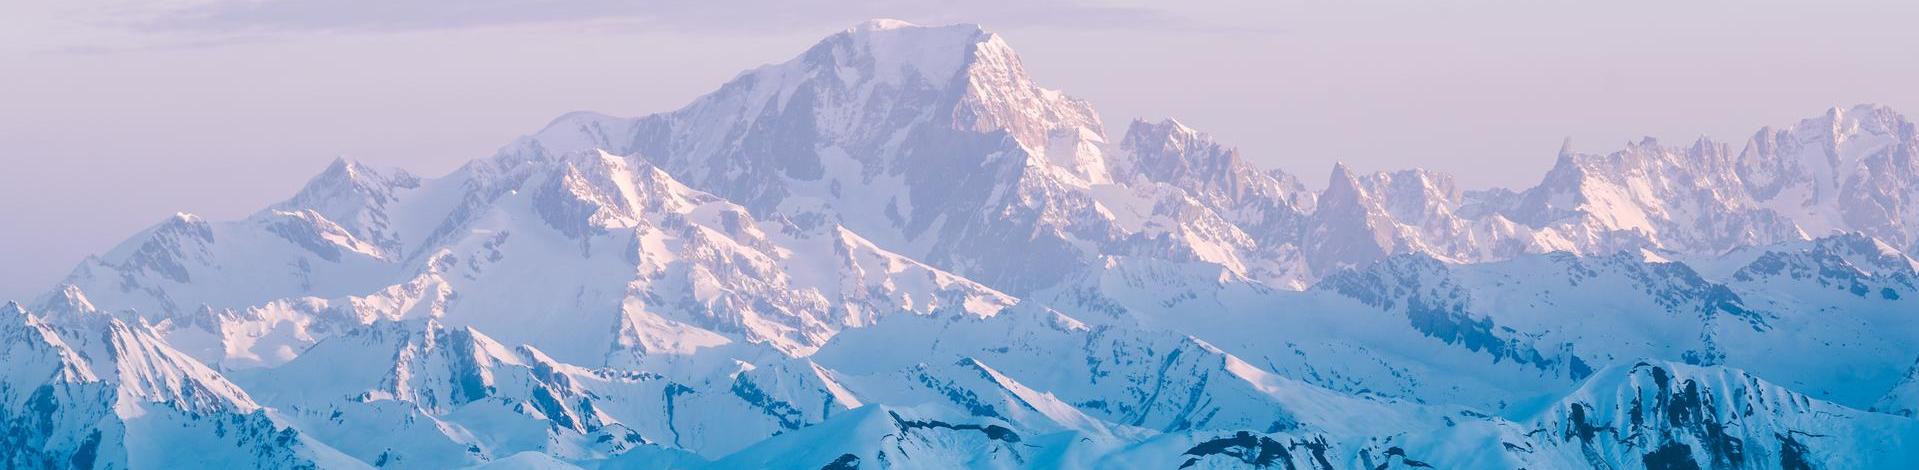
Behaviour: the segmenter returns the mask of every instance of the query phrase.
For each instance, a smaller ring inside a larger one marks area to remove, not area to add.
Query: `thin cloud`
[[[166,12],[144,23],[142,28],[156,31],[214,33],[395,32],[559,24],[612,24],[642,30],[686,33],[773,34],[841,27],[869,17],[895,17],[926,23],[978,23],[997,28],[1119,29],[1123,28],[1204,29],[1185,19],[1157,9],[1096,5],[1060,0],[993,0],[978,2],[955,2],[930,0],[837,2],[824,0],[699,2],[592,0],[470,0],[455,2],[434,2],[414,0],[226,0]]]

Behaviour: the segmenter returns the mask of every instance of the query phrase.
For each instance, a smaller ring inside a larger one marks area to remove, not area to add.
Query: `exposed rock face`
[[[1535,188],[1462,190],[1447,175],[1420,170],[1362,174],[1340,164],[1318,192],[1174,120],[1133,120],[1113,142],[1090,104],[1035,84],[1004,39],[972,25],[929,27],[877,20],[831,36],[792,60],[748,71],[680,110],[628,119],[577,112],[439,178],[336,161],[291,198],[236,222],[175,215],[82,265],[30,308],[0,307],[0,457],[8,467],[162,468],[180,466],[449,468],[483,464],[617,468],[1059,468],[1893,468],[1917,461],[1919,267],[1915,126],[1886,108],[1859,106],[1757,134],[1741,148],[1705,140],[1677,148],[1646,140],[1605,156],[1566,150]]]

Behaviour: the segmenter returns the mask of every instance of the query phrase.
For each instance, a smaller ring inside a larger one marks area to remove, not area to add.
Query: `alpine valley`
[[[178,214],[83,262],[42,297],[0,308],[0,458],[5,468],[1200,468],[1857,469],[1919,466],[1919,178],[1919,128],[1893,110],[1870,105],[1837,109],[1736,142],[1634,143],[1606,155],[1563,150],[1537,187],[1461,191],[1447,175],[1420,170],[1363,175],[1341,165],[1321,185],[1255,166],[1237,151],[1171,119],[1108,126],[1090,104],[1036,84],[1003,38],[972,25],[928,27],[877,19],[831,36],[789,61],[749,70],[681,109],[632,119],[574,112],[444,176],[426,177],[337,160],[290,198],[237,221]]]

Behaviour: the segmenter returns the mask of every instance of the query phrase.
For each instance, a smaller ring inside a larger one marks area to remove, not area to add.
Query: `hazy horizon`
[[[117,1],[0,5],[0,59],[19,68],[0,79],[0,140],[8,198],[0,198],[0,257],[11,264],[0,276],[0,299],[28,300],[47,289],[87,254],[98,254],[175,211],[233,220],[288,196],[337,156],[434,177],[535,130],[563,112],[585,110],[631,117],[676,109],[747,68],[788,60],[821,38],[868,18],[896,17],[922,24],[976,23],[1005,37],[1041,84],[1093,102],[1115,139],[1129,120],[1173,118],[1213,136],[1264,168],[1284,170],[1319,188],[1337,160],[1365,172],[1421,167],[1452,174],[1464,188],[1529,187],[1548,169],[1564,138],[1580,152],[1609,153],[1644,135],[1675,143],[1705,135],[1737,146],[1760,127],[1788,125],[1836,106],[1875,103],[1919,113],[1919,99],[1905,89],[1919,82],[1919,66],[1903,56],[1919,33],[1902,24],[1919,6],[1873,1],[1807,5],[1786,2],[1546,4],[1369,2],[1207,2],[1170,12],[1135,3],[1026,2],[854,4],[766,3],[763,16],[585,1],[560,9],[538,2],[486,1],[455,12],[359,2],[265,2],[185,1],[157,5]]]

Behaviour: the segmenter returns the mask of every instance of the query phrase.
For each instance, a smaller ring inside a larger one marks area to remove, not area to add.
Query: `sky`
[[[1765,125],[1787,125],[1835,106],[1872,102],[1919,114],[1918,2],[1841,0],[1555,1],[1292,0],[1171,2],[1030,0],[929,0],[672,2],[595,0],[68,0],[0,1],[0,299],[30,300],[52,286],[76,264],[178,211],[234,220],[289,196],[337,156],[433,176],[492,151],[567,111],[586,110],[629,116],[675,109],[749,67],[788,60],[821,38],[870,18],[898,18],[922,24],[976,23],[1007,38],[1038,82],[1093,102],[1115,134],[1132,118],[1175,118],[1241,150],[1252,162],[1293,173],[1320,187],[1336,161],[1365,172],[1420,167],[1454,174],[1462,188],[1529,187],[1546,171],[1565,138],[1580,152],[1604,153],[1645,135],[1680,143],[1706,136],[1738,143]]]

